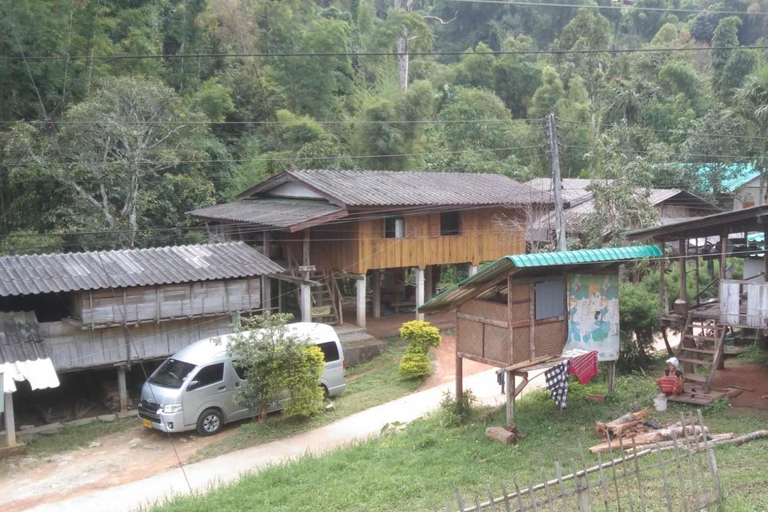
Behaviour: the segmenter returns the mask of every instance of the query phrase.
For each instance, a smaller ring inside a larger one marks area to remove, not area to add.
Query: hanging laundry
[[[581,385],[583,385],[589,382],[594,376],[598,375],[598,351],[592,351],[587,353],[570,359],[569,373],[576,375]]]
[[[569,361],[564,361],[551,368],[545,372],[546,387],[550,392],[553,399],[560,408],[565,408],[567,403],[568,385],[568,377]]]

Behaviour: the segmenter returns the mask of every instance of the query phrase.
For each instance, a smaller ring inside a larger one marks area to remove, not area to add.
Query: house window
[[[460,235],[460,212],[442,212],[440,219],[440,236],[455,236]]]
[[[405,238],[405,223],[403,217],[393,217],[385,219],[385,238],[392,239],[400,239]]]
[[[541,320],[556,317],[561,317],[565,315],[565,281],[550,281],[535,284],[535,320]]]

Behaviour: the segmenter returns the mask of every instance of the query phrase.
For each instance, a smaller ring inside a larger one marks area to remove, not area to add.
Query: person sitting
[[[683,374],[680,368],[680,362],[675,356],[666,361],[667,365],[665,372],[665,376],[660,378],[656,381],[659,388],[666,396],[674,395],[678,395],[683,392],[684,384]]]

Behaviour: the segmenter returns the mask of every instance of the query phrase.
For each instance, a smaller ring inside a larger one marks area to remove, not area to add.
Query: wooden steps
[[[310,280],[320,283],[320,286],[314,286],[311,290],[312,314],[312,321],[315,322],[333,325],[340,325],[343,321],[340,304],[340,292],[333,273],[329,271],[317,272],[310,275]]]
[[[709,377],[705,375],[696,374],[688,373],[683,373],[684,382],[685,381],[692,381],[702,383],[706,383],[709,379]]]
[[[716,371],[722,360],[726,327],[720,324],[716,320],[695,318],[692,311],[688,316],[681,339],[681,343],[678,352],[678,358],[683,365],[684,380],[697,385],[702,388],[698,391],[709,392]],[[695,373],[696,365],[709,367],[709,375]]]

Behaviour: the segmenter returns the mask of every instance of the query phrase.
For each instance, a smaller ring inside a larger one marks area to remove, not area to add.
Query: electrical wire
[[[651,7],[629,6],[631,7],[617,6],[585,5],[561,3],[529,2],[519,2],[503,0],[448,0],[456,3],[479,4],[506,5],[524,7],[574,8],[579,9],[610,10],[619,10],[627,12],[637,11],[660,12],[675,12],[699,14],[704,13],[747,16],[752,15],[766,15],[768,12],[756,12],[752,13],[743,11],[696,9],[669,7]]]

